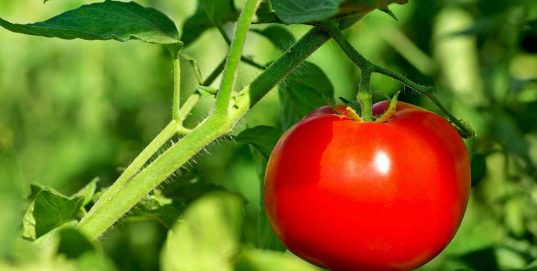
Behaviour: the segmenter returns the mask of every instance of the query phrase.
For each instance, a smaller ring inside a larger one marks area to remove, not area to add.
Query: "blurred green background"
[[[451,270],[467,267],[477,270],[495,270],[526,267],[537,258],[537,35],[536,30],[537,2],[529,0],[458,0],[444,1],[414,0],[403,6],[391,5],[399,22],[378,11],[370,14],[347,32],[352,43],[373,62],[404,74],[418,82],[436,85],[438,96],[460,117],[468,121],[478,131],[478,137],[467,142],[472,155],[472,180],[474,185],[467,213],[459,232],[448,248],[422,270]],[[0,29],[0,220],[0,256],[12,257],[26,204],[24,199],[32,182],[46,185],[70,195],[95,177],[99,177],[102,188],[109,185],[120,172],[169,120],[171,110],[172,66],[163,48],[138,42],[110,42],[68,41],[19,35]],[[223,140],[212,145],[185,168],[198,173],[202,179],[239,193],[248,200],[246,231],[255,231],[254,219],[259,206],[259,167],[247,146]],[[114,228],[101,239],[104,249],[120,270],[158,270],[158,254],[168,230],[156,221],[126,221]],[[353,98],[360,73],[330,41],[309,59],[323,69],[335,87],[336,97]],[[38,0],[0,0],[0,17],[18,23],[40,21],[92,1],[68,0],[52,0],[44,4]],[[213,28],[184,50],[196,59],[204,77],[225,57],[227,45]],[[273,91],[249,113],[235,130],[260,125],[279,126],[278,94]],[[402,90],[401,99],[437,111],[431,103],[391,79],[374,75],[372,84],[378,100]],[[196,0],[143,0],[138,3],[163,10],[181,27],[185,19],[195,12]],[[250,34],[245,52],[262,64],[274,59],[281,53],[261,36]],[[183,86],[187,93],[194,91],[197,82],[192,68],[185,60],[182,64]],[[207,97],[196,109],[187,123],[194,124],[208,114],[211,103]],[[260,71],[244,64],[240,69],[239,87],[248,84]],[[308,30],[306,26],[289,26],[297,38]]]

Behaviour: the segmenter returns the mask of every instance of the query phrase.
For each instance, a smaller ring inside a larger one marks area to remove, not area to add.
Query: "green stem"
[[[198,94],[192,94],[187,100],[181,108],[178,113],[179,117],[178,118],[178,122],[182,125],[184,121],[193,108],[197,103],[199,101],[200,95]]]
[[[462,121],[455,117],[438,99],[433,93],[425,93],[424,95],[428,97],[428,99],[432,101],[439,109],[447,115],[450,120],[455,126],[463,138],[470,138],[475,136],[476,132]]]
[[[357,100],[360,104],[361,116],[360,116],[363,121],[369,122],[373,120],[372,111],[372,98],[373,96],[371,91],[370,86],[371,71],[367,68],[363,68],[361,74],[358,94],[357,95]]]
[[[256,68],[262,70],[266,69],[266,66],[258,63],[254,61],[254,60],[250,58],[245,56],[241,56],[241,61],[245,63],[250,65],[251,66]]]
[[[330,39],[330,36],[319,27],[314,27],[307,33],[293,46],[282,55],[279,59],[274,62],[250,84],[248,89],[251,102],[252,105],[256,104],[265,94],[273,88],[286,76],[292,71],[301,63],[320,47]],[[245,92],[247,90],[243,90],[241,93]]]
[[[238,67],[242,54],[242,52],[252,19],[255,13],[259,0],[246,0],[244,7],[238,19],[234,38],[231,44],[223,74],[223,76],[216,99],[215,113],[219,116],[227,116],[231,97],[236,80],[238,71]]]
[[[79,228],[86,233],[93,239],[97,238],[122,217],[127,212],[170,175],[177,170],[197,152],[219,137],[227,134],[240,118],[267,93],[297,66],[331,37],[317,27],[310,31],[291,48],[261,74],[248,86],[242,90],[235,100],[236,109],[232,109],[230,117],[226,119],[211,117],[202,123],[188,134],[177,144],[167,150],[153,162],[131,179],[133,175],[140,170],[136,170],[128,179],[119,180],[107,190],[88,214],[79,224]],[[151,148],[150,152],[145,150],[140,156],[146,157],[138,168],[141,168],[152,155],[146,155],[150,153],[155,153],[157,149]],[[168,134],[170,138],[175,132],[176,125],[172,125],[171,131],[162,134]],[[152,146],[160,145],[151,143]]]
[[[348,41],[341,31],[337,26],[326,26],[325,28],[347,56],[350,60],[356,64],[360,69],[367,68],[372,69],[373,64],[358,52]]]
[[[108,206],[114,196],[118,194],[122,190],[124,186],[132,177],[136,175],[152,156],[167,142],[175,135],[177,127],[177,121],[171,121],[144,149],[124,171],[114,183],[107,189],[85,217],[81,220],[80,225],[84,225],[88,223],[94,223],[94,219],[96,218],[95,214],[100,212],[103,207]],[[108,208],[106,207],[104,211]]]
[[[197,63],[196,59],[195,59],[191,57],[186,54],[183,53],[179,55],[181,58],[188,61],[194,72],[194,74],[199,84],[200,83],[201,83],[203,79],[202,78],[201,72],[198,64]]]
[[[103,203],[103,208],[92,210],[88,214],[79,224],[79,228],[89,237],[93,239],[97,238],[155,188],[193,156],[211,142],[229,131],[233,127],[226,123],[222,122],[220,118],[209,118],[196,129],[182,138],[179,144],[175,144],[167,150],[128,182],[124,183],[121,187],[121,193],[115,193]],[[109,194],[108,190],[105,194]]]
[[[346,39],[339,28],[332,26],[325,26],[325,30],[329,32],[329,33],[347,56],[347,57],[363,70],[367,68],[370,72],[374,72],[382,74],[397,80],[411,88],[420,94],[425,96],[433,102],[440,110],[446,114],[451,122],[461,134],[462,137],[467,138],[475,135],[475,131],[466,125],[460,120],[455,117],[436,97],[433,92],[434,88],[431,86],[424,86],[413,81],[402,75],[379,66],[372,63],[360,54]]]
[[[254,67],[259,69],[263,70],[267,67],[264,65],[260,64],[249,58],[241,55],[241,61]],[[227,44],[230,45],[231,43],[231,41],[224,29],[223,29],[221,25],[220,24],[217,28],[221,35],[224,39]]]
[[[172,118],[174,120],[179,120],[180,116],[179,114],[180,108],[180,92],[181,88],[180,71],[181,70],[180,63],[180,58],[178,53],[174,58],[173,63],[173,80],[174,88],[173,97]]]

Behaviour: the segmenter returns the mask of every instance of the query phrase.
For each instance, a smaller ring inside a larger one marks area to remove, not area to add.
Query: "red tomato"
[[[264,194],[269,220],[276,234],[293,253],[317,265],[337,271],[380,270],[411,270],[428,262],[444,249],[456,233],[464,214],[468,199],[470,186],[470,163],[465,145],[455,129],[444,119],[436,114],[406,103],[398,102],[396,112],[386,123],[360,122],[326,109],[312,114],[294,126],[282,136],[272,152],[266,171]],[[374,113],[379,114],[386,110],[388,102],[382,102],[374,105]]]

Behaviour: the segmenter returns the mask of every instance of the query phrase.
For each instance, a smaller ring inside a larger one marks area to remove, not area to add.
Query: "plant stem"
[[[241,58],[244,45],[253,16],[259,3],[259,0],[246,0],[244,7],[238,19],[234,38],[231,44],[225,67],[224,68],[223,76],[216,99],[215,113],[220,116],[223,117],[227,116],[232,92],[235,84],[238,71],[238,66]]]
[[[416,91],[420,94],[425,96],[433,102],[441,111],[445,113],[451,122],[461,134],[462,137],[466,138],[474,136],[475,132],[452,114],[436,97],[433,92],[434,88],[431,86],[425,86],[417,83],[404,76],[392,71],[379,66],[372,63],[360,54],[347,40],[343,35],[339,28],[332,26],[325,26],[325,28],[334,39],[350,60],[363,70],[366,69],[370,71],[382,74],[397,80]]]
[[[95,217],[95,213],[99,213],[103,206],[107,206],[111,202],[113,197],[118,194],[122,190],[124,186],[132,177],[136,175],[152,156],[171,138],[176,134],[177,122],[172,120],[144,149],[124,171],[119,177],[103,194],[89,212],[82,220],[80,223],[81,226],[91,222]]]
[[[358,52],[348,41],[341,31],[337,26],[326,26],[325,28],[343,51],[351,61],[355,63],[360,69],[369,68],[369,70],[373,70],[372,68],[373,64]]]
[[[242,91],[241,92],[249,91],[250,100],[252,105],[256,104],[261,98],[308,57],[331,38],[330,36],[319,27],[314,27],[307,33],[293,46],[284,53],[279,59],[274,62],[250,84],[249,88]]]
[[[363,68],[361,74],[359,86],[359,90],[357,96],[357,100],[360,105],[361,115],[361,119],[366,122],[369,122],[373,120],[372,111],[372,98],[373,96],[371,91],[370,86],[371,71],[367,68]]]
[[[179,117],[178,118],[178,122],[182,125],[184,121],[193,108],[197,103],[199,101],[200,95],[198,94],[192,94],[187,100],[181,108],[178,113]]]
[[[131,181],[124,183],[121,187],[121,193],[115,193],[102,204],[107,207],[93,210],[80,222],[79,228],[91,238],[97,238],[116,222],[120,218],[169,176],[179,168],[194,155],[211,142],[227,132],[232,127],[227,123],[223,123],[221,118],[208,118],[203,124],[181,139],[180,144],[176,144],[171,147],[162,154],[154,161],[133,177]],[[108,190],[105,194],[109,194]]]
[[[317,28],[313,28],[291,48],[237,95],[233,109],[229,118],[223,120],[213,115],[188,134],[177,144],[167,150],[153,162],[131,179],[139,170],[134,171],[128,178],[119,179],[104,194],[79,224],[79,228],[87,234],[89,238],[96,239],[155,188],[200,150],[219,137],[227,134],[240,118],[267,93],[297,66],[330,38],[328,34]],[[151,150],[144,150],[139,157],[145,157],[144,161],[137,169],[141,168],[151,156],[146,153],[154,153],[159,149],[151,148]],[[175,132],[176,125],[170,125],[170,132],[165,133],[171,137]],[[151,142],[151,146],[160,145]],[[188,101],[183,107],[187,107]]]
[[[437,107],[447,115],[450,120],[456,127],[459,132],[463,138],[470,138],[475,136],[476,132],[470,127],[457,118],[443,105],[433,93],[425,93],[427,94],[423,94],[428,97]]]
[[[250,58],[245,56],[241,56],[241,61],[245,63],[250,65],[251,66],[256,68],[262,70],[266,69],[266,66],[258,63],[254,61],[254,60]]]
[[[192,68],[194,72],[194,74],[199,84],[200,83],[201,83],[203,79],[202,80],[201,72],[196,60],[186,54],[182,53],[181,55],[180,53],[180,57],[188,62]]]
[[[267,67],[264,65],[260,64],[249,58],[241,55],[241,61],[254,67],[259,69],[263,70]],[[230,45],[231,43],[231,41],[224,29],[223,29],[221,25],[220,24],[217,28],[227,44]]]
[[[181,85],[180,74],[181,70],[180,63],[180,59],[179,54],[176,54],[173,61],[173,80],[174,88],[173,97],[172,118],[174,120],[179,120],[180,116],[179,114],[180,108],[180,92],[181,88],[180,83]]]

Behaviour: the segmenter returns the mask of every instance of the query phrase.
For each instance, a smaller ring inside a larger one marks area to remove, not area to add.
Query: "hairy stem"
[[[360,105],[361,115],[361,119],[367,122],[373,121],[372,110],[372,98],[373,96],[371,91],[370,86],[371,71],[367,68],[363,68],[361,74],[358,94],[357,95],[357,99]]]
[[[316,26],[307,33],[293,46],[289,49],[277,60],[273,63],[251,83],[248,90],[252,105],[256,104],[261,98],[308,57],[331,38],[329,35]]]
[[[248,57],[241,55],[241,61],[254,67],[262,70],[266,68],[266,66],[258,63],[256,62],[252,59]],[[228,45],[231,45],[231,40],[228,36],[224,29],[220,25],[216,28],[220,31],[219,32],[225,41]]]
[[[172,115],[172,119],[177,120],[179,120],[180,116],[179,114],[180,108],[180,92],[181,88],[180,71],[181,70],[180,63],[180,59],[179,54],[176,54],[173,61],[173,82],[174,87],[173,96]]]
[[[95,222],[91,221],[96,218],[95,214],[100,212],[103,206],[107,206],[108,206],[114,196],[121,192],[124,186],[132,177],[136,175],[152,156],[169,140],[176,134],[177,125],[177,121],[171,121],[143,150],[123,172],[115,182],[107,189],[96,203],[91,209],[88,214],[84,217],[80,223],[82,228],[84,224]],[[103,210],[106,212],[107,207]]]
[[[178,122],[182,125],[184,121],[188,115],[192,110],[199,100],[200,96],[199,94],[192,94],[185,102],[184,104],[179,111],[178,116],[179,114]]]
[[[231,128],[229,124],[225,125],[220,121],[220,118],[209,118],[196,129],[181,139],[180,144],[175,144],[167,150],[128,182],[121,185],[121,193],[115,193],[102,204],[107,207],[95,210],[91,209],[89,214],[79,223],[79,228],[91,238],[97,238],[155,188],[199,151],[220,136],[224,134]]]
[[[253,16],[259,3],[259,0],[247,0],[239,17],[237,24],[234,38],[231,44],[225,67],[224,68],[223,77],[216,99],[215,113],[223,117],[227,116],[232,92],[235,84],[238,71],[238,66],[241,58],[244,45]]]

